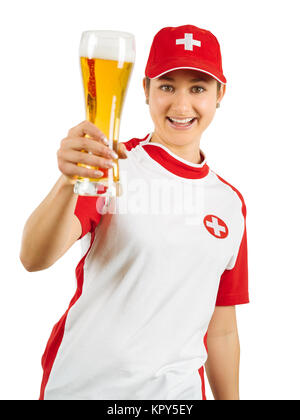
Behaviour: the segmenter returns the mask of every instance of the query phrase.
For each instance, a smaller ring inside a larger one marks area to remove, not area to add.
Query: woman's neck
[[[195,164],[200,164],[202,160],[202,158],[200,154],[200,151],[199,140],[193,143],[181,145],[175,145],[177,144],[167,142],[162,139],[154,132],[149,142],[161,144],[167,148],[173,153],[185,160]]]

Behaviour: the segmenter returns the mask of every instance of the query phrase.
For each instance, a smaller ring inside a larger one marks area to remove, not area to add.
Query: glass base
[[[116,196],[116,187],[113,182],[111,185],[107,186],[100,182],[94,181],[90,181],[89,179],[85,179],[81,181],[77,180],[75,184],[74,185],[74,192],[75,194],[79,194],[81,196],[96,196],[101,197]]]

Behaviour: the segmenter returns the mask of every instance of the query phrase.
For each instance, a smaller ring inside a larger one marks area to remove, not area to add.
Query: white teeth
[[[168,117],[172,120],[170,121],[173,121],[178,123],[182,123],[182,124],[190,122],[190,121],[194,119],[192,118],[180,119],[176,119]]]

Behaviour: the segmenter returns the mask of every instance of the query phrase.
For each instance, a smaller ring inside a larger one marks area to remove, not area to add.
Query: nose
[[[192,108],[191,99],[187,92],[182,91],[178,91],[173,95],[172,99],[172,103],[171,107],[173,115],[177,116],[178,117],[183,116],[187,116]]]

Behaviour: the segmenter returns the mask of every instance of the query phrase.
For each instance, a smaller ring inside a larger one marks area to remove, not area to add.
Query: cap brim
[[[209,75],[221,83],[225,85],[227,81],[224,75],[216,71],[212,71],[210,67],[206,66],[203,62],[200,66],[198,65],[194,66],[191,62],[189,65],[182,65],[180,66],[176,65],[172,66],[170,62],[166,66],[160,65],[160,69],[158,71],[154,71],[147,75],[145,75],[151,79],[155,79],[169,72],[180,69],[189,69],[194,70],[205,73]]]

